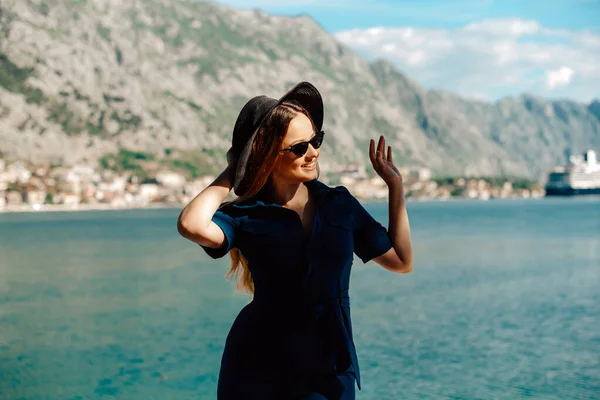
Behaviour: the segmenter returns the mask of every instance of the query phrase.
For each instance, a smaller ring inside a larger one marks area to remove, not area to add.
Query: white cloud
[[[491,99],[528,92],[544,96],[559,96],[584,101],[600,96],[600,36],[590,32],[546,28],[536,21],[509,18],[485,20],[454,29],[433,29],[410,27],[356,29],[337,33],[336,38],[369,60],[381,57],[390,60],[403,72],[426,87],[449,90],[469,96],[485,97]]]
[[[568,85],[571,81],[574,73],[573,69],[563,66],[558,69],[551,71],[547,71],[546,76],[546,81],[548,88],[553,89],[559,86],[564,86]]]
[[[522,36],[522,35],[535,34],[541,27],[537,21],[530,21],[513,18],[507,19],[496,19],[486,20],[476,23],[472,23],[464,27],[463,30],[470,32],[474,32],[484,34],[499,35]]]

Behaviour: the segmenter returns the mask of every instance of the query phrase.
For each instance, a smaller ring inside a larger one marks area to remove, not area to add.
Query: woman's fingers
[[[375,164],[375,149],[374,140],[372,139],[370,139],[369,154],[370,162],[371,160],[372,164]]]
[[[374,141],[372,138],[370,141],[370,151],[369,155],[374,168],[376,171],[381,169],[384,165],[385,156],[384,152],[385,148],[385,138],[381,135],[377,144],[377,149],[378,150],[374,151]]]
[[[378,159],[382,156],[382,152],[383,136],[380,136],[379,140],[378,141],[377,146],[376,157],[377,161],[381,161]]]
[[[375,146],[375,140],[370,138],[369,149],[369,157],[371,162],[376,170],[382,168],[387,164],[383,161],[386,161],[393,164],[392,150],[391,146],[387,146],[387,151],[386,153],[385,136],[381,135],[378,141],[377,146]]]

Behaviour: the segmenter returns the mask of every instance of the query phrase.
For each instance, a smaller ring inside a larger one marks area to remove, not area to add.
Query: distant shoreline
[[[183,209],[186,204],[170,203],[151,203],[142,207],[141,205],[123,206],[118,207],[105,204],[83,204],[67,206],[63,205],[53,205],[47,204],[39,205],[39,209],[32,205],[16,205],[6,206],[0,210],[0,214],[5,213],[35,213],[58,212],[100,211],[146,210],[149,209]],[[527,198],[523,197],[487,199],[471,199],[457,196],[443,199],[420,199],[409,197],[405,201],[413,203],[426,202],[461,202],[466,201],[481,202],[500,201],[523,200],[535,200],[544,199],[544,197],[533,197]],[[387,202],[387,199],[361,199],[357,199],[362,203],[382,203]]]
[[[11,206],[0,209],[0,214],[5,213],[34,213],[57,212],[67,212],[90,211],[111,211],[134,210],[179,208],[180,204],[164,203],[152,203],[152,205],[140,206],[129,206],[117,207],[108,205],[104,206],[95,204],[92,205],[88,204],[72,206],[56,205],[42,205],[38,210],[31,205]],[[181,205],[182,209],[185,205]]]

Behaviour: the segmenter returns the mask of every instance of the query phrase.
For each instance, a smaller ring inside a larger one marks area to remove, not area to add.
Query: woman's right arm
[[[214,248],[222,247],[226,245],[226,238],[220,227],[211,220],[213,216],[221,204],[228,195],[232,187],[235,166],[230,163],[226,169],[206,188],[193,199],[185,207],[180,214],[177,223],[178,232],[184,237],[203,246]]]

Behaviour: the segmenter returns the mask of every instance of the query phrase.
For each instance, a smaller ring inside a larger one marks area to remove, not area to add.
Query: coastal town
[[[190,179],[181,171],[162,169],[142,178],[133,171],[117,171],[84,164],[68,166],[32,163],[20,160],[12,161],[0,159],[0,212],[53,211],[104,209],[122,209],[183,206],[210,184],[217,177],[209,174]],[[405,195],[409,201],[421,201],[462,199],[483,200],[517,198],[538,198],[544,196],[544,187],[540,184],[519,179],[497,178],[433,178],[430,170],[426,168],[406,168],[400,168],[405,187]],[[331,186],[343,185],[360,201],[384,201],[388,195],[388,188],[380,177],[369,175],[364,167],[351,165],[331,168],[332,172],[319,178],[323,182]],[[233,190],[228,200],[234,198]]]

